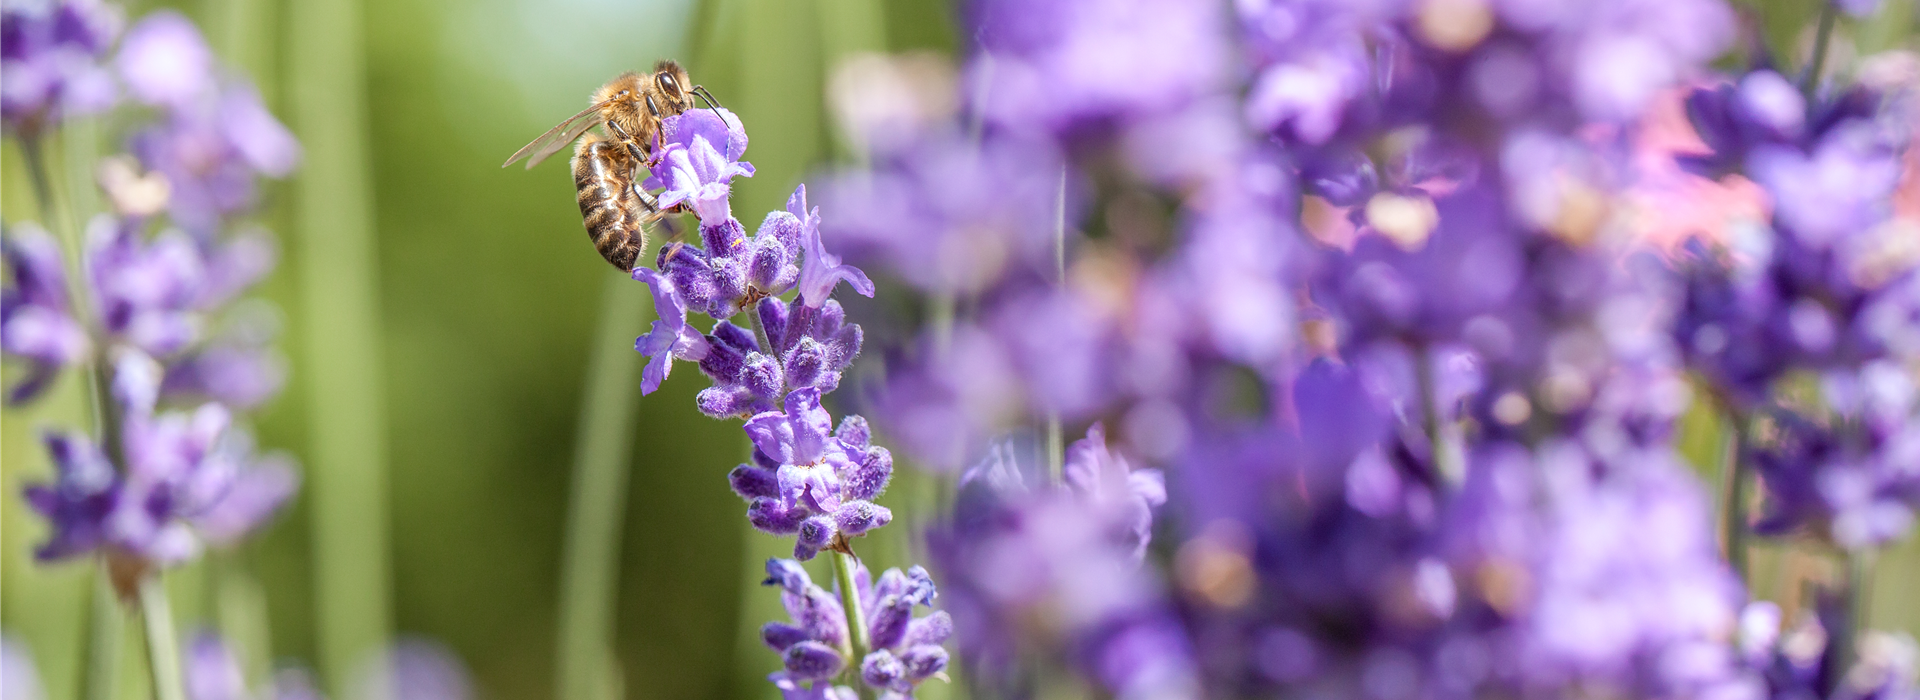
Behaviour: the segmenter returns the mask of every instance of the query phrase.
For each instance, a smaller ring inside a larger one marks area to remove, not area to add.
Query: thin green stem
[[[870,651],[870,636],[863,609],[860,603],[855,576],[856,556],[845,552],[833,551],[832,562],[849,633],[850,649],[849,671],[855,679],[854,686],[864,700],[871,700],[874,696],[872,690],[859,680],[859,667]]]
[[[1416,378],[1421,405],[1423,429],[1429,443],[1429,448],[1435,469],[1442,477],[1457,484],[1464,479],[1464,472],[1454,462],[1455,454],[1445,425],[1442,420],[1442,408],[1439,404],[1436,372],[1433,366],[1434,358],[1429,349],[1422,347],[1416,351],[1414,359]]]
[[[30,180],[42,218],[48,226],[53,226],[56,210],[50,178],[47,171],[40,141],[37,137],[21,137],[16,139],[20,145],[22,153],[26,162]]]
[[[618,676],[612,666],[615,610],[625,501],[633,441],[632,425],[637,402],[639,355],[628,348],[648,312],[637,286],[624,276],[610,276],[607,283],[586,380],[576,438],[571,501],[562,570],[560,630],[557,653],[557,697],[561,700],[608,700]]]
[[[81,700],[111,700],[117,696],[117,685],[125,618],[118,597],[111,584],[105,562],[101,560],[95,568],[93,576],[93,591],[87,613],[86,643],[80,696]]]
[[[146,635],[149,654],[149,663],[156,700],[185,700],[178,647],[178,637],[173,624],[170,605],[164,585],[158,574],[150,574],[143,577],[138,586],[138,593]]]
[[[1056,274],[1055,283],[1057,288],[1063,288],[1066,283],[1066,197],[1067,171],[1064,164],[1060,171],[1056,196],[1056,207],[1053,239]],[[1064,478],[1064,438],[1062,422],[1057,410],[1049,410],[1046,424],[1047,456],[1050,478],[1057,483]]]
[[[1743,426],[1738,417],[1729,413],[1726,417],[1722,472],[1727,484],[1726,504],[1723,510],[1727,560],[1730,567],[1743,582],[1749,581],[1747,536],[1748,532],[1748,485],[1752,474],[1741,457],[1743,442],[1742,432]]]
[[[1850,550],[1845,553],[1846,564],[1844,597],[1845,629],[1835,635],[1833,641],[1838,647],[1835,678],[1842,677],[1859,662],[1858,645],[1866,624],[1869,605],[1871,571],[1873,556],[1873,550]]]
[[[1812,54],[1801,90],[1807,99],[1809,111],[1813,108],[1813,98],[1820,82],[1837,17],[1835,3],[1830,0],[1820,0],[1823,7],[1819,16],[1819,21]]]

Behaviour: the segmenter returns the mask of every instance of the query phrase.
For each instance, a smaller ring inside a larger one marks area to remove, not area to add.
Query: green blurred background
[[[736,183],[735,212],[751,226],[819,164],[847,157],[823,104],[824,77],[840,58],[862,50],[952,52],[957,38],[948,0],[386,0],[361,4],[352,24],[365,70],[363,146],[369,162],[356,185],[371,193],[371,328],[384,419],[392,628],[444,642],[469,666],[485,699],[552,697],[563,534],[593,338],[604,304],[643,309],[645,288],[619,279],[585,241],[563,157],[530,172],[497,167],[507,154],[581,107],[590,91],[617,72],[677,57],[748,125],[756,177]],[[704,380],[687,369],[643,401],[627,426],[633,437],[615,597],[617,667],[628,697],[697,698],[764,697],[774,692],[762,679],[778,662],[755,641],[754,629],[778,615],[775,597],[757,587],[761,561],[782,547],[746,527],[743,504],[725,487],[724,473],[747,452],[737,426],[700,417],[691,404]],[[89,594],[87,566],[32,566],[29,552],[45,531],[20,505],[19,486],[49,473],[33,434],[40,425],[85,425],[83,390],[69,375],[41,405],[4,413],[0,500],[0,628],[29,643],[51,698],[73,697]],[[318,656],[309,500],[305,494],[263,537],[215,563],[190,566],[168,576],[183,627],[212,618],[208,566],[238,566],[255,573],[276,660],[310,663]],[[301,230],[295,185],[269,186],[262,219],[282,237],[282,266],[262,290],[287,316],[280,346],[291,362],[289,388],[255,417],[262,445],[293,451],[311,466],[314,375],[309,368],[311,290],[301,285],[303,237],[329,233]],[[254,80],[276,113],[306,137],[307,123],[295,107],[289,45],[310,29],[294,3],[328,0],[207,0],[181,3],[129,3],[129,18],[172,6],[194,18],[226,60]],[[1916,629],[1914,547],[1883,562],[1874,609],[1884,625]],[[9,221],[37,218],[18,151],[10,141],[0,153],[0,207]],[[1896,17],[1847,27],[1863,50],[1912,41],[1912,0],[1887,0]],[[1761,17],[1776,48],[1803,44],[1814,1],[1770,2]],[[142,695],[137,635],[128,633],[122,662],[125,698]],[[900,558],[910,527],[894,527],[869,558],[884,566]],[[66,138],[117,141],[111,124],[78,129]],[[61,175],[78,207],[87,200],[84,173]],[[611,331],[631,340],[647,320],[634,314]],[[1696,450],[1710,451],[1712,426],[1696,426]],[[1803,565],[1763,556],[1755,564],[1782,570]],[[86,152],[76,141],[54,152]],[[917,494],[909,483],[889,498]]]

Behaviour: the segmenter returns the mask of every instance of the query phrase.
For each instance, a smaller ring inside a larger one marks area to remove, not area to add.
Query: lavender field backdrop
[[[0,221],[4,221],[4,410],[0,423],[0,700],[668,698],[1920,698],[1920,9],[1913,0],[503,0],[374,2],[6,0],[0,16]],[[608,269],[583,238],[567,165],[500,169],[499,160],[576,110],[609,77],[675,58],[719,101],[666,117],[636,180],[671,216],[630,273]]]

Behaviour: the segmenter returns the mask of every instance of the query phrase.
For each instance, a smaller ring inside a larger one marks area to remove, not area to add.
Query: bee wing
[[[562,122],[514,153],[502,166],[504,168],[524,158],[528,160],[526,168],[530,169],[554,153],[564,148],[596,123],[595,117],[601,108],[612,100],[607,100],[593,105]]]

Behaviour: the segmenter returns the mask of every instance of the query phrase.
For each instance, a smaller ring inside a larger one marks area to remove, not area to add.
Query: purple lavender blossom
[[[1137,491],[1120,499],[1039,484],[1038,468],[1013,442],[1001,442],[962,476],[951,522],[929,533],[930,544],[944,576],[962,657],[989,688],[1016,680],[1026,646],[1037,642],[1068,651],[1075,668],[1107,690],[1123,697],[1192,694],[1197,678],[1190,644],[1166,605],[1157,578],[1141,564],[1134,498],[1152,498]],[[1046,619],[1045,638],[1015,641],[1027,619]],[[1079,471],[1098,456],[1092,442],[1081,442]]]
[[[865,420],[853,415],[842,421],[840,428],[830,433],[832,419],[821,405],[819,390],[807,387],[787,394],[784,412],[763,412],[747,420],[744,427],[755,446],[754,463],[737,466],[728,477],[738,495],[749,501],[748,519],[760,530],[777,535],[796,535],[795,558],[805,561],[847,537],[858,536],[891,522],[891,511],[872,502],[884,489],[891,476],[892,458],[885,448],[868,444]]]
[[[124,470],[118,472],[98,445],[80,436],[53,434],[46,441],[57,468],[53,484],[28,486],[28,502],[54,526],[50,539],[36,553],[41,560],[60,559],[104,549],[159,566],[175,565],[197,556],[202,540],[220,546],[230,545],[263,525],[294,492],[298,476],[285,458],[254,456],[250,438],[229,429],[230,414],[218,404],[206,404],[191,413],[154,411],[160,388],[160,366],[145,356],[128,349],[114,361],[112,394],[122,413],[123,429],[116,447],[125,460]]]
[[[97,0],[64,0],[39,3],[10,3],[0,11],[0,117],[9,133],[32,139],[67,118],[98,113],[112,106],[119,97],[111,73],[99,64],[125,22],[118,6]]]
[[[663,188],[658,204],[662,209],[688,204],[705,225],[729,219],[729,181],[736,176],[752,176],[755,170],[751,164],[739,160],[747,146],[747,138],[737,116],[726,110],[695,109],[663,120],[661,126],[661,148],[643,186],[649,189]]]
[[[20,358],[30,364],[27,375],[7,391],[7,402],[15,405],[30,401],[48,387],[60,369],[80,362],[89,352],[91,344],[86,332],[75,319],[69,299],[66,275],[59,246],[46,232],[29,223],[10,228],[0,242],[11,284],[0,291],[0,348],[10,357]]]
[[[196,90],[190,102],[171,105],[164,121],[135,133],[129,147],[145,167],[166,177],[169,187],[169,211],[175,223],[203,238],[210,238],[224,219],[255,205],[257,177],[283,177],[291,173],[300,160],[300,146],[288,129],[267,112],[255,90],[242,83],[232,82]]]
[[[26,501],[39,515],[47,520],[52,530],[49,539],[35,549],[36,560],[47,561],[61,559],[97,549],[108,540],[107,523],[109,515],[120,501],[120,481],[113,467],[94,443],[82,435],[71,433],[46,433],[43,439],[55,469],[55,480],[50,484],[29,485],[25,492]]]
[[[855,561],[853,575],[858,591],[857,598],[869,627],[871,649],[856,667],[849,658],[849,640],[844,611],[838,598],[813,583],[796,561],[774,559],[767,562],[769,577],[762,585],[778,586],[792,623],[769,622],[762,629],[763,642],[782,655],[785,669],[769,678],[790,697],[808,697],[797,693],[843,693],[852,689],[831,686],[832,679],[844,670],[852,670],[862,683],[891,697],[911,698],[915,686],[931,678],[943,678],[949,657],[941,644],[952,634],[952,618],[940,611],[918,618],[912,616],[916,607],[932,605],[937,590],[925,570],[916,566],[905,572],[890,568],[874,582],[865,566]]]
[[[826,302],[837,284],[844,280],[863,296],[873,297],[874,285],[862,271],[851,265],[842,264],[840,257],[827,252],[822,242],[819,228],[821,219],[817,207],[808,210],[804,184],[790,198],[788,205],[789,213],[800,222],[800,245],[804,253],[804,262],[799,273],[800,300],[809,308],[818,309]]]
[[[140,239],[137,220],[117,221],[105,214],[97,216],[87,227],[88,273],[101,323],[108,334],[158,356],[168,356],[189,346],[200,338],[203,322],[195,307],[201,281],[205,278],[206,262],[193,238],[178,230],[168,230],[149,242]]]
[[[636,267],[632,274],[634,279],[647,283],[653,290],[656,319],[649,334],[638,338],[635,349],[650,358],[643,372],[642,394],[651,394],[670,375],[673,359],[701,361],[708,355],[709,347],[704,336],[687,324],[687,307],[671,280],[648,268]]]

